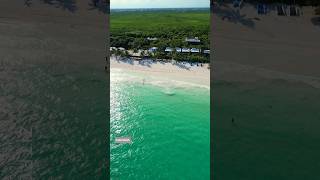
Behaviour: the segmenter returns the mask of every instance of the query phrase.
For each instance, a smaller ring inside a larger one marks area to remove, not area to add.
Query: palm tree
[[[151,59],[152,53],[148,51],[146,52],[146,56],[150,57]]]
[[[143,51],[145,50],[141,51],[140,55],[142,58],[142,60],[145,56],[145,52]]]
[[[121,54],[121,51],[118,49],[116,49],[115,52],[116,59],[118,59]]]
[[[125,58],[125,51],[120,51],[119,55],[122,60],[124,56]]]
[[[116,51],[113,47],[110,52],[111,55],[115,55]]]
[[[178,56],[177,56],[180,61],[185,61],[184,55],[182,53],[178,53]]]
[[[124,56],[127,58],[131,57],[130,56],[129,52],[126,50],[125,49]]]
[[[153,52],[153,55],[156,60],[160,58],[158,57],[160,57],[159,52],[155,52],[154,54]]]
[[[174,51],[170,53],[172,53],[172,59],[174,60],[178,60],[178,58],[176,57],[178,57],[176,52]]]

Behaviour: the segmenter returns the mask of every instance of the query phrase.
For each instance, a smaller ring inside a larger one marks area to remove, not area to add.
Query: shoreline
[[[131,59],[125,58],[118,59],[112,55],[110,58],[110,70],[115,69],[121,69],[126,71],[130,73],[136,73],[145,77],[150,77],[155,78],[159,80],[166,81],[170,80],[171,81],[177,81],[182,82],[186,84],[192,84],[199,85],[203,87],[210,88],[210,69],[208,69],[208,64],[203,63],[203,67],[194,65],[192,67],[191,64],[187,63],[162,62],[149,60],[148,59],[139,61]]]

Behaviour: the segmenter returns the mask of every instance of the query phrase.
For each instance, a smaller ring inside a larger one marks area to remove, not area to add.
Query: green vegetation
[[[202,50],[210,48],[209,32],[210,30],[210,14],[209,9],[187,10],[188,9],[180,10],[155,10],[133,11],[111,11],[110,22],[111,20],[111,47],[121,47],[133,50],[142,49],[146,50],[152,47],[158,47],[158,51],[151,55],[156,58],[165,59],[169,59],[173,58],[177,60],[186,60],[198,62],[209,62],[209,56],[202,53],[179,53],[175,52],[169,53],[164,52],[165,48],[168,47],[193,48],[197,48]],[[198,37],[202,42],[198,44],[189,44],[184,39],[188,37]],[[155,37],[159,40],[152,41],[148,40],[148,36],[151,38]]]

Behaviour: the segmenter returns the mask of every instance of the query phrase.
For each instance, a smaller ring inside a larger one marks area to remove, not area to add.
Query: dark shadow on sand
[[[177,67],[182,69],[189,70],[190,72],[190,67],[187,66],[183,63],[177,62],[172,65],[178,66]]]
[[[24,3],[24,5],[30,7],[32,4],[32,0],[25,0]]]
[[[145,66],[151,68],[151,66],[153,63],[153,61],[151,60],[140,60],[139,63],[139,65]]]
[[[77,11],[77,9],[76,0],[41,0],[43,3],[51,5],[57,8],[62,8],[60,9],[66,10],[73,13]],[[90,0],[92,1],[88,3],[89,9],[87,10],[97,10],[104,13],[109,13],[109,3],[108,3],[104,0]],[[30,7],[32,6],[32,0],[24,0],[24,2],[25,6]]]
[[[161,60],[145,59],[141,59],[143,60],[137,60],[139,65],[149,67],[147,68],[152,68],[152,64],[156,64],[159,63],[163,65],[167,64],[165,63],[170,63],[168,60],[168,62]],[[201,63],[198,63],[198,65],[196,65],[197,63],[179,62],[172,62],[171,64],[181,69],[187,70],[190,71],[191,66],[201,66]],[[135,59],[123,57],[119,57],[119,56],[114,58],[119,64],[120,62],[132,65],[134,65],[134,63]]]
[[[311,20],[312,24],[316,26],[320,26],[320,17],[315,17],[311,18]]]
[[[132,65],[134,65],[134,60],[130,58],[119,57],[115,57],[115,58],[118,63],[123,62],[121,63],[126,63]]]
[[[111,2],[103,0],[102,1],[100,0],[101,1],[97,0],[93,0],[89,3],[87,4],[90,6],[89,10],[98,10],[98,11],[106,14],[107,13],[109,14],[110,13],[110,9],[108,8],[110,4],[109,3]]]
[[[247,18],[246,16],[248,15],[244,14],[241,14],[241,9],[232,8],[225,4],[216,4],[213,8],[213,13],[220,17],[225,21],[226,20],[232,23],[238,24],[238,23],[250,28],[254,28],[255,27],[255,23],[253,19],[251,18]]]
[[[73,13],[77,10],[76,1],[77,0],[41,0],[41,2],[54,6],[57,8],[60,8],[68,11]],[[32,5],[32,0],[24,0],[24,4],[28,7],[31,7]]]

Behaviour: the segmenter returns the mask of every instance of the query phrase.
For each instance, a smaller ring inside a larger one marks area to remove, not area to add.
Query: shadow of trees
[[[47,4],[55,6],[57,8],[61,8],[65,10],[67,10],[71,12],[75,12],[77,10],[76,1],[74,0],[40,0],[43,2]]]
[[[41,2],[57,7],[55,8],[60,8],[68,11],[73,13],[77,11],[77,7],[76,0],[40,0]],[[109,13],[109,0],[92,0],[88,3],[89,7],[89,10],[97,10],[104,13]],[[24,4],[29,7],[32,6],[32,1],[34,0],[24,0]]]
[[[216,3],[212,8],[214,14],[218,15],[217,16],[222,18],[222,20],[226,20],[233,23],[238,23],[250,28],[254,28],[255,27],[255,23],[253,19],[252,18],[248,18],[246,14],[241,14],[240,9],[241,8],[234,8],[225,3]]]
[[[246,14],[241,14],[241,8],[236,8],[232,7],[232,1],[230,0],[217,0],[217,2],[212,2],[211,7],[213,13],[222,18],[222,20],[226,20],[233,23],[238,23],[250,28],[254,28],[255,24],[254,20],[261,20],[258,18],[248,18]],[[287,8],[291,6],[295,6],[299,11],[299,15],[297,16],[303,16],[302,4],[303,5],[312,6],[316,6],[314,14],[316,15],[310,19],[313,25],[320,26],[320,6],[314,2],[313,1],[307,2],[301,2],[296,4],[292,4],[292,2],[285,4],[284,1],[281,3],[271,0],[268,4],[267,1],[260,1],[248,0],[247,3],[249,3],[253,6],[255,10],[257,10],[257,6],[259,3],[263,3],[267,4],[267,13],[270,13],[272,11],[277,11],[277,6],[281,5],[285,7],[287,12]],[[289,15],[284,15],[287,16],[291,16]]]
[[[315,17],[311,18],[311,20],[312,24],[316,26],[320,26],[320,17]]]
[[[32,0],[25,0],[24,3],[24,5],[28,6],[29,8],[32,4]]]
[[[92,0],[89,4],[88,2],[89,8],[90,6],[89,10],[97,10],[104,13],[110,13],[110,1],[108,0]]]
[[[315,13],[316,17],[313,17],[311,20],[312,23],[317,26],[320,26],[320,6],[319,6],[315,9]]]

